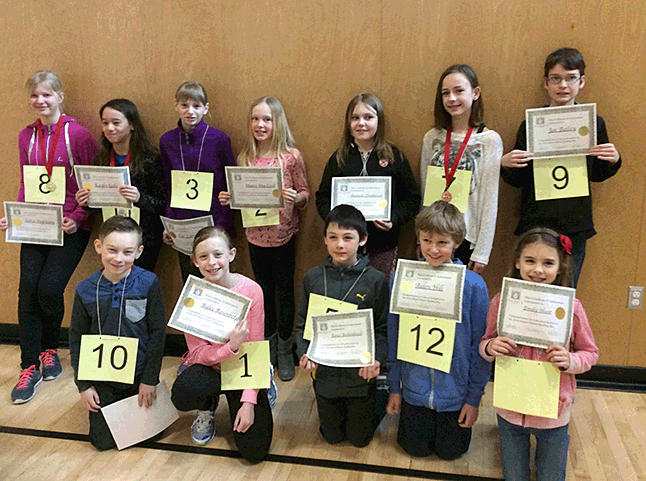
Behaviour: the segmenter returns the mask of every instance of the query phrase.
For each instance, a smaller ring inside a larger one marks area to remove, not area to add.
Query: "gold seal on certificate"
[[[215,343],[227,343],[229,335],[239,321],[245,318],[251,304],[251,299],[235,292],[191,275],[189,276],[171,316],[168,326]]]
[[[526,125],[527,151],[532,152],[535,159],[582,155],[586,155],[597,142],[596,104],[579,104],[568,106],[549,107],[526,110]]]
[[[124,198],[119,192],[119,186],[131,186],[129,167],[125,166],[114,167],[75,165],[74,169],[78,186],[82,185],[90,191],[88,202],[89,208],[116,207],[132,208],[132,202]]]
[[[546,348],[553,344],[565,346],[569,340],[572,328],[574,303],[576,290],[568,287],[540,284],[517,279],[505,278],[503,280],[497,324],[499,335],[507,337],[520,344],[541,348]]]
[[[462,301],[466,268],[464,265],[444,264],[438,267],[431,266],[425,262],[414,261],[399,259],[395,274],[391,298],[390,309],[392,313],[426,316],[461,322],[462,308]]]
[[[65,243],[61,226],[63,218],[62,205],[56,205],[16,202],[3,202],[8,225],[5,238],[6,242],[61,246]]]
[[[357,368],[363,367],[373,364],[375,349],[373,314],[372,309],[363,309],[354,311],[329,313],[312,316],[312,336],[306,356],[319,364],[334,367]]]
[[[342,204],[352,205],[361,211],[367,221],[372,221],[376,220],[387,221],[391,221],[392,178],[387,176],[360,176],[356,177],[332,177],[332,188],[330,209]]]
[[[191,255],[193,241],[198,231],[203,228],[214,225],[212,215],[189,219],[177,220],[161,216],[160,217],[165,230],[173,240],[173,247],[174,249],[187,255]]]
[[[283,182],[283,175],[281,167],[243,167],[225,166],[227,189],[230,194],[230,209],[284,209],[284,200],[282,196]]]

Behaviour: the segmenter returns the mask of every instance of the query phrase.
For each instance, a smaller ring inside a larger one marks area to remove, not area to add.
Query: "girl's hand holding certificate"
[[[239,322],[231,332],[229,336],[229,346],[233,352],[237,352],[242,344],[247,338],[249,334],[246,317]]]

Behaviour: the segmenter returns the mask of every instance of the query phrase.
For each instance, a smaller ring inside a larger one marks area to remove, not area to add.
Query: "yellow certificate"
[[[438,370],[446,373],[450,372],[454,346],[456,323],[449,320],[409,314],[400,314],[397,353],[398,359]]]
[[[173,208],[182,208],[203,211],[210,211],[213,198],[213,172],[179,171],[174,169],[171,173],[171,197],[170,206]]]
[[[535,197],[537,201],[563,198],[582,197],[589,195],[589,187],[586,156],[569,157],[536,159],[533,160],[533,171],[535,186]]]
[[[451,195],[451,199],[449,202],[456,206],[462,213],[465,213],[468,205],[468,201],[471,183],[472,171],[457,169],[454,174],[454,178],[448,190]],[[446,187],[446,181],[444,168],[439,166],[427,166],[426,184],[424,190],[423,206],[429,206],[434,202],[442,199],[442,195],[445,191]]]
[[[255,227],[266,226],[279,225],[279,209],[241,209],[243,227]]]
[[[259,341],[257,342],[246,342],[241,345],[239,352],[221,363],[221,387],[222,391],[231,390],[254,389],[267,389],[270,385],[270,370],[269,341]]]
[[[23,178],[25,190],[25,202],[64,204],[66,192],[65,175],[65,168],[61,166],[54,166],[52,172],[52,177],[48,175],[45,166],[25,165],[23,168]]]
[[[303,338],[310,341],[312,337],[312,315],[318,315],[333,312],[343,312],[354,311],[358,309],[358,305],[312,293],[310,294],[308,308],[304,330]]]
[[[547,362],[542,362],[512,357],[502,356],[495,359],[494,397],[493,401],[494,407],[515,411],[523,414],[556,419],[558,415],[560,376],[560,371],[554,364]]]
[[[102,214],[104,222],[111,217],[118,215],[131,218],[140,225],[140,209],[134,205],[132,208],[116,207],[106,207],[102,208]]]
[[[81,342],[79,360],[78,379],[92,381],[109,381],[130,384],[134,382],[139,340],[137,338],[121,337],[106,335],[82,335]]]

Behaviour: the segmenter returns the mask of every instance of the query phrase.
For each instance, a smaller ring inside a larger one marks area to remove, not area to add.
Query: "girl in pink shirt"
[[[221,391],[220,363],[236,354],[244,341],[260,341],[264,339],[264,314],[262,290],[256,282],[242,275],[230,272],[229,266],[235,257],[236,252],[226,231],[218,227],[205,227],[197,233],[193,243],[191,259],[206,280],[252,299],[247,316],[237,324],[230,334],[228,342],[219,344],[185,333],[191,365],[179,375],[172,388],[172,400],[179,411],[199,410],[191,429],[191,437],[196,444],[203,445],[211,441],[215,434],[213,419]],[[266,390],[246,389],[223,392],[227,398],[235,443],[244,459],[251,462],[259,462],[267,456],[271,442],[273,430],[273,421]]]
[[[265,296],[265,338],[270,341],[271,362],[275,367],[277,363],[280,380],[289,381],[295,374],[292,352],[292,335],[295,312],[294,285],[295,261],[295,235],[298,230],[299,220],[298,211],[305,208],[309,194],[304,162],[301,154],[296,148],[282,105],[278,99],[270,96],[260,98],[253,102],[249,111],[249,133],[246,145],[238,157],[237,165],[259,167],[281,167],[283,171],[283,187],[282,194],[285,201],[285,209],[265,212],[253,210],[243,214],[243,226],[249,216],[257,218],[258,213],[267,219],[274,218],[270,225],[246,227],[246,236],[249,244],[250,258],[256,280],[262,288]],[[230,202],[230,192],[220,192],[219,199],[223,206]]]
[[[552,363],[561,370],[559,397],[558,419],[527,415],[497,408],[503,473],[506,480],[530,480],[530,434],[536,437],[536,464],[539,480],[565,480],[569,441],[568,426],[573,398],[576,387],[575,375],[588,371],[598,360],[598,350],[586,315],[580,300],[575,300],[572,330],[569,341],[565,347],[554,344],[545,349],[516,344],[511,338],[498,336],[497,321],[500,298],[500,293],[491,302],[487,318],[487,329],[479,347],[482,357],[492,362],[496,356],[509,356]],[[509,277],[539,283],[569,286],[571,242],[569,238],[546,228],[535,228],[522,235],[517,241]]]

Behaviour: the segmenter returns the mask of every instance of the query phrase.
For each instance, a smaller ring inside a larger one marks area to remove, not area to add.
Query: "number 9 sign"
[[[589,195],[589,187],[587,169],[587,161],[585,156],[577,156],[573,157],[552,158],[540,159],[534,159],[533,164],[533,168],[535,187],[535,196],[537,201],[563,198],[580,197]]]
[[[397,359],[446,372],[450,372],[455,336],[456,323],[449,320],[409,314],[400,314],[397,354]]]
[[[107,335],[82,335],[81,340],[78,374],[78,380],[97,381],[109,381],[130,384],[134,382],[139,339],[135,338],[111,336]]]

